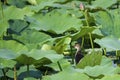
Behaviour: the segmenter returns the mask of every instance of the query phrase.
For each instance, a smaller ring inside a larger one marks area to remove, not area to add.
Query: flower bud
[[[83,3],[80,3],[80,10],[84,10],[84,6]]]

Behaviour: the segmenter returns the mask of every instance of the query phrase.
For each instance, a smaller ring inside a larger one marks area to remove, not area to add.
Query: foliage
[[[115,79],[116,80],[120,77],[118,73],[120,73],[119,62],[120,40],[119,42],[120,35],[120,31],[119,33],[120,27],[120,11],[119,7],[120,1],[118,0],[1,0],[0,3],[0,80],[7,80],[12,79],[16,80],[18,77],[18,80],[35,80],[39,79],[44,80],[111,80]],[[80,43],[85,57],[76,65],[72,64],[73,63],[74,53],[73,45],[76,41]],[[101,54],[109,52],[107,51],[115,51],[117,56],[115,58],[117,62],[114,64],[112,59]],[[83,49],[87,49],[88,48],[93,49],[86,54]],[[95,48],[100,48],[97,52]],[[100,51],[102,47],[103,51]]]

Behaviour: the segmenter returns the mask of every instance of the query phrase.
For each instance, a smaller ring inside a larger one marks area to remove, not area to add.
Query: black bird
[[[75,56],[75,63],[78,64],[80,60],[84,57],[82,53],[81,52],[81,48],[79,43],[76,43],[74,47],[77,49]]]

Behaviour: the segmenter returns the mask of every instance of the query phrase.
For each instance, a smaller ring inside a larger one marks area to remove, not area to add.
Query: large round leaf
[[[119,80],[120,79],[120,75],[119,75],[115,74],[117,75],[112,75],[106,76],[101,79],[95,79],[98,80]]]
[[[32,44],[41,43],[48,39],[52,38],[48,35],[34,30],[27,30],[23,32],[20,36],[18,35],[13,35],[13,39],[14,38],[24,43],[25,44]]]
[[[112,35],[119,38],[120,37],[119,33],[120,35],[119,29],[120,31],[120,26],[119,28],[120,24],[119,22],[120,20],[120,15],[119,10],[113,10],[108,12],[102,11],[98,11],[100,12],[95,13],[95,17],[97,24],[102,25],[102,27],[100,27],[100,29],[103,35],[107,36]]]
[[[38,0],[36,1],[37,5],[33,6],[31,6],[31,9],[35,11],[35,12],[39,12],[39,11],[47,6],[53,6],[55,1],[57,0],[51,0],[53,1],[49,0]],[[29,0],[28,0],[29,2],[31,1]]]
[[[45,51],[43,50],[34,50],[36,49],[33,50],[25,55],[29,56],[27,57],[31,57],[37,60],[44,58],[44,57],[47,58],[53,62],[56,62],[62,58],[63,58],[63,55],[60,55],[55,52],[56,51],[50,50]]]
[[[1,70],[3,68],[13,68],[16,63],[16,62],[12,60],[8,60],[6,59],[0,58],[0,66]]]
[[[101,47],[106,48],[107,51],[111,51],[120,50],[120,46],[119,43],[120,45],[120,40],[116,39],[118,38],[110,37],[106,37],[101,39],[96,39],[95,42],[99,44]]]
[[[84,74],[82,74],[73,70],[69,69],[70,70],[67,70],[60,72],[57,74],[48,76],[44,76],[43,79],[44,80],[93,80],[91,79],[87,76]]]
[[[14,52],[18,52],[16,53],[23,51],[27,51],[27,47],[15,41],[11,40],[7,41],[3,40],[0,40],[0,49],[5,49],[12,50]]]
[[[111,59],[104,56],[103,55],[102,60],[100,64],[101,65],[97,65],[93,67],[87,66],[83,69],[77,69],[78,72],[84,73],[92,77],[98,77],[102,75],[113,75],[118,73],[119,68],[118,67],[114,67],[113,64],[114,64]]]
[[[67,47],[70,43],[71,42],[71,38],[70,37],[66,37],[61,39],[54,45],[56,46],[53,47],[56,52],[62,54]]]
[[[63,58],[63,55],[60,55],[55,52],[56,51],[50,50],[45,51],[43,50],[38,50],[34,49],[29,52],[25,52],[20,56],[16,58],[16,60],[23,64],[30,64],[28,65],[33,64],[38,64],[42,65],[51,63],[52,62],[56,62],[62,58]]]
[[[3,31],[4,33],[8,27],[8,20],[13,19],[23,19],[25,15],[29,15],[33,14],[30,9],[26,7],[22,9],[14,7],[15,6],[10,6],[4,9],[3,10],[3,15],[0,15],[0,20],[1,18],[0,23],[0,37],[2,33],[3,35]],[[0,9],[0,13],[2,13],[2,9]],[[2,5],[2,4],[1,3],[1,5]]]
[[[80,31],[76,33],[71,35],[72,36],[72,40],[76,40],[80,38],[81,37],[85,36],[86,34],[91,33],[94,29],[95,31],[96,27],[81,27],[81,30]]]
[[[0,58],[11,59],[15,59],[17,56],[17,54],[11,50],[5,49],[0,49]]]
[[[76,18],[77,17],[72,17],[65,14],[59,15],[61,14],[55,13],[54,15],[52,14],[48,15],[50,14],[45,15],[45,16],[38,14],[34,15],[32,19],[33,19],[33,20],[30,25],[31,29],[42,30],[52,32],[59,34],[64,32],[70,29],[77,29],[77,30],[81,28],[79,27],[83,24],[81,24],[81,20]]]
[[[9,21],[10,26],[9,29],[11,30],[10,33],[11,33],[12,30],[14,33],[20,34],[20,32],[21,32],[25,29],[28,24],[28,23],[22,20],[12,20],[14,21]]]
[[[117,2],[117,0],[95,0],[92,5],[92,6],[97,7],[103,8],[107,8],[111,6]]]
[[[82,60],[81,59],[77,65],[78,68],[85,68],[87,66],[91,66],[100,65],[100,64],[102,57],[102,52],[98,51],[94,51],[89,54],[87,54]]]

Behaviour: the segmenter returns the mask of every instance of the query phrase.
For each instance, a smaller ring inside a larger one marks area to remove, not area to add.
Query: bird
[[[78,64],[80,60],[84,57],[81,51],[81,48],[79,43],[75,43],[74,49],[75,48],[76,49],[75,58],[75,63]]]

